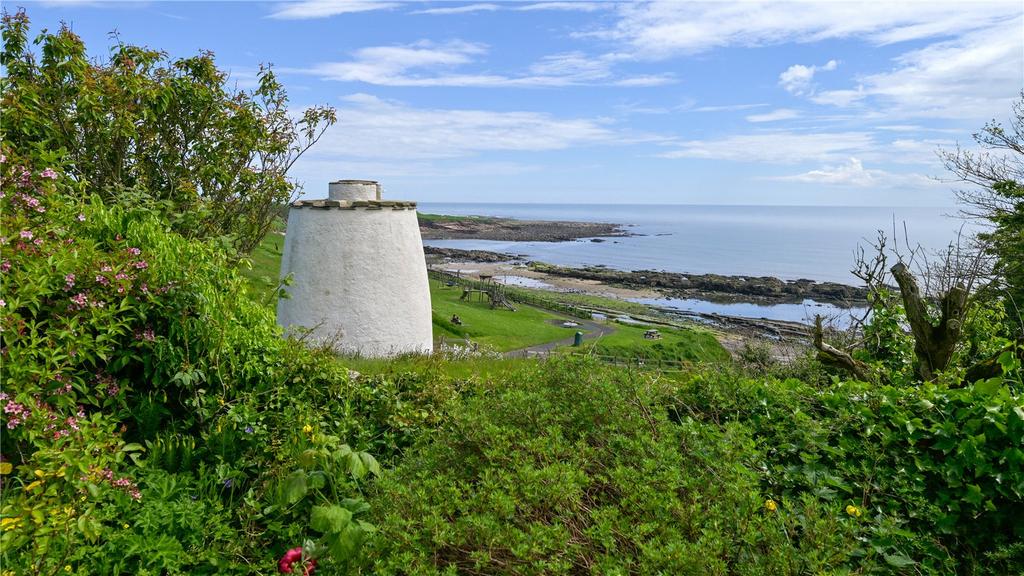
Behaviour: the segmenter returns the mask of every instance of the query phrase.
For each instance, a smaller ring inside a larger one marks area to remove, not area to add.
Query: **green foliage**
[[[3,246],[0,306],[4,435],[0,439],[4,488],[0,501],[2,565],[18,574],[59,572],[161,574],[266,572],[284,550],[302,545],[327,568],[349,562],[372,527],[359,517],[367,511],[358,494],[380,467],[359,443],[398,450],[383,440],[390,425],[358,424],[352,410],[364,395],[332,356],[283,339],[267,306],[246,297],[245,283],[220,248],[169,232],[161,214],[138,206],[109,205],[85,194],[86,183],[67,178],[56,154],[24,158],[0,146],[0,236]],[[353,514],[351,527],[324,535],[309,525],[313,506],[343,506]],[[380,412],[399,408],[397,399],[384,400]],[[349,448],[338,434],[348,434],[356,449]],[[305,490],[294,490],[300,474]]]
[[[990,244],[989,250],[996,258],[995,273],[1001,277],[1006,287],[1007,307],[1011,312],[1009,319],[1017,334],[1021,334],[1024,329],[1024,186],[1012,180],[1003,180],[992,185],[993,193],[1004,201],[1004,209],[994,212],[990,217],[996,229],[981,235],[982,239]]]
[[[879,386],[848,382],[817,388],[792,379],[783,381],[737,378],[731,374],[705,373],[680,390],[675,410],[679,418],[698,418],[710,425],[740,424],[750,430],[762,454],[749,463],[761,471],[765,491],[788,501],[808,495],[839,506],[855,505],[869,527],[869,540],[856,556],[880,555],[888,565],[895,559],[912,559],[916,570],[936,574],[972,574],[1011,573],[1024,567],[1024,559],[1015,543],[1024,534],[1019,519],[1024,512],[1024,405],[1020,363],[1009,351],[1003,357],[1003,376],[958,389],[929,383],[919,387]]]
[[[216,68],[211,52],[172,61],[163,52],[117,43],[105,61],[89,59],[83,41],[65,26],[55,33],[43,32],[31,44],[28,39],[29,20],[24,12],[4,13],[2,27],[3,45],[0,60],[7,74],[0,82],[3,139],[21,156],[41,149],[59,151],[67,157],[67,173],[90,183],[90,194],[97,193],[108,203],[145,205],[163,214],[179,233],[196,238],[219,238],[246,254],[259,244],[276,216],[275,207],[290,200],[298,186],[286,176],[290,167],[336,119],[333,108],[309,107],[297,121],[288,114],[286,93],[269,69],[261,69],[258,88],[248,92],[232,90],[228,76]]]
[[[857,546],[858,523],[837,510],[830,511],[811,499],[797,499],[781,509],[767,510],[756,472],[743,463],[756,453],[749,434],[740,426],[711,427],[695,421],[674,422],[669,418],[670,390],[643,376],[606,369],[594,362],[560,361],[529,366],[472,388],[437,432],[423,438],[375,490],[371,502],[381,530],[366,558],[366,570],[373,573],[429,574],[452,573],[523,574],[612,573],[663,574],[799,574],[841,569]]]

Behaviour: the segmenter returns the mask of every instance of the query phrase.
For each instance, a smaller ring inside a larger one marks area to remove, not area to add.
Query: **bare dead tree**
[[[818,314],[815,318],[815,325],[813,331],[813,343],[818,352],[818,360],[824,364],[844,369],[860,380],[867,381],[873,381],[877,379],[870,365],[854,358],[849,352],[835,347],[824,341],[823,317]]]
[[[922,380],[932,380],[940,372],[947,369],[962,340],[962,330],[972,309],[973,299],[990,280],[991,263],[984,246],[960,234],[957,241],[949,245],[946,250],[931,255],[919,246],[911,245],[904,227],[903,246],[891,242],[884,231],[879,231],[875,243],[869,243],[870,249],[858,246],[853,274],[865,283],[873,306],[894,306],[898,300],[906,313],[907,329],[914,341],[915,371]],[[844,349],[826,344],[820,316],[813,332],[813,343],[823,363],[845,369],[859,379],[875,380],[879,378],[868,364],[855,359],[852,351],[869,343],[864,328],[870,313],[869,309],[861,318],[854,318],[853,330],[859,333]],[[895,259],[895,264],[889,265],[891,259]]]

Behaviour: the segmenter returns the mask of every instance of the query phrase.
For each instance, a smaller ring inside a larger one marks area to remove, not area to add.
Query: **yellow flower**
[[[777,505],[775,501],[771,499],[767,499],[764,504],[765,507],[768,511],[773,512],[777,510]]]
[[[72,571],[72,567],[69,565],[65,565],[64,567],[64,571],[66,572],[70,572]]]
[[[313,429],[311,425],[307,424],[303,426],[302,431],[307,434],[308,434],[312,433]]]
[[[128,529],[130,528],[130,525],[126,523],[126,524],[123,525],[123,528],[127,530]]]
[[[11,528],[15,527],[18,522],[22,519],[19,517],[7,517],[0,520],[0,528]]]
[[[7,475],[11,473],[13,469],[13,465],[9,462],[0,462],[0,475]]]
[[[37,477],[42,478],[46,475],[45,474],[42,470],[38,469],[37,469],[33,471],[35,472],[34,473]]]
[[[862,513],[861,509],[853,505],[848,505],[845,510],[851,516],[860,517]]]

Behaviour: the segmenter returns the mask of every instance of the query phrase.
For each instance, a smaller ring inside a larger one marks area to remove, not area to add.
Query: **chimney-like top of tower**
[[[329,183],[329,199],[334,200],[356,201],[367,200],[381,200],[381,189],[380,185],[377,181],[367,180],[340,180]]]

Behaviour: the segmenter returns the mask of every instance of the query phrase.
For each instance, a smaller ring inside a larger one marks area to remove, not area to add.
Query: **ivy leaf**
[[[975,391],[981,394],[988,395],[993,395],[1001,388],[1003,383],[1002,378],[996,377],[980,381],[974,384]]]
[[[968,484],[966,493],[962,499],[964,501],[976,505],[980,505],[984,498],[980,486],[975,484]]]

